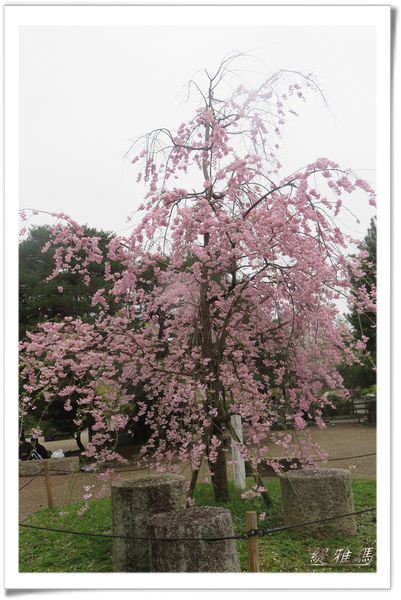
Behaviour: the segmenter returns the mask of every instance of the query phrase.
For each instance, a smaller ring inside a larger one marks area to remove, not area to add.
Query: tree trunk
[[[220,501],[227,502],[229,499],[228,480],[227,476],[226,453],[221,445],[219,448],[217,459],[214,463],[209,462],[209,467],[211,471],[211,477],[215,498],[216,501]]]
[[[200,467],[193,469],[189,488],[187,495],[187,498],[192,499],[194,494],[194,492],[198,478]]]
[[[81,431],[79,430],[77,430],[74,435],[74,437],[79,449],[83,452],[86,450],[82,443],[81,438]]]

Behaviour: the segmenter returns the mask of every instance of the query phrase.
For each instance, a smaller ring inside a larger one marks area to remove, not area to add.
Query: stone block
[[[355,511],[351,479],[349,471],[344,469],[327,468],[313,469],[307,469],[288,472],[280,476],[281,491],[284,525],[294,525],[306,522],[313,521],[350,513]],[[302,533],[319,537],[330,537],[344,535],[355,535],[357,528],[356,515],[340,518],[314,525],[310,525],[296,530]]]
[[[157,572],[240,572],[240,564],[235,540],[230,539],[219,541],[153,541],[151,553],[152,571]],[[186,509],[166,514],[160,514],[150,517],[148,524],[150,537],[161,538],[204,538],[227,537],[235,534],[230,510],[218,507],[193,507]]]
[[[153,514],[184,509],[186,504],[186,478],[176,475],[160,475],[158,476],[150,476],[135,480],[128,479],[113,482],[111,491],[113,535],[141,538],[149,538],[148,521]],[[145,541],[136,541],[117,538],[113,538],[113,570],[117,572],[149,572],[151,568],[149,544]]]

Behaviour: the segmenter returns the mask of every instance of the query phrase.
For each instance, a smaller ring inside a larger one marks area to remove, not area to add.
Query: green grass
[[[357,568],[343,564],[334,567],[316,567],[311,562],[311,554],[318,548],[328,548],[330,563],[337,549],[348,549],[352,551],[351,562],[366,547],[375,547],[376,534],[374,512],[358,516],[358,531],[356,536],[344,536],[333,538],[316,539],[305,535],[299,530],[286,531],[260,538],[260,570],[264,572],[319,572],[323,571],[336,572],[359,572],[376,571],[375,561],[367,566]],[[20,572],[112,572],[111,557],[112,539],[87,537],[20,528]],[[53,511],[43,510],[34,514],[25,522],[28,524],[87,532],[111,533],[111,515],[110,498],[91,501],[89,510],[80,517],[76,514],[82,503],[69,504]],[[259,514],[266,511],[266,519],[259,523],[259,527],[268,528],[282,525],[279,481],[275,479],[265,482],[273,501],[272,507],[267,510],[260,498],[242,500],[238,492],[231,488],[231,501],[225,504],[215,502],[211,486],[207,484],[198,484],[195,496],[196,504],[200,506],[218,505],[227,507],[231,512],[236,533],[242,533],[245,529],[245,511],[254,510]],[[375,506],[375,481],[355,480],[353,484],[355,510]],[[246,541],[238,541],[238,547],[242,570],[247,571],[247,558]]]

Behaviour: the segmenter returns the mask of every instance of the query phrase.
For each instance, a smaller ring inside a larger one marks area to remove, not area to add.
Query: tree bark
[[[203,280],[200,286],[199,320],[202,338],[202,356],[209,360],[209,368],[212,375],[216,377],[218,371],[212,333],[212,324],[210,312],[210,303],[208,299],[209,286],[211,278],[208,270],[207,263],[202,263],[202,276]],[[226,462],[226,455],[223,442],[218,449],[217,460],[213,463],[209,461],[209,466],[211,473],[211,478],[216,501],[229,501],[229,495]],[[209,405],[219,409],[219,391],[215,383],[214,389],[209,390],[208,401]],[[204,155],[202,163],[203,174],[206,180],[212,179],[212,175],[209,163]],[[209,109],[213,110],[212,100],[213,98],[213,89],[212,80],[210,80],[208,97],[209,103]],[[208,146],[210,139],[210,123],[205,123],[205,146]],[[205,248],[209,245],[210,237],[210,233],[205,231],[204,236],[203,244]],[[212,187],[210,186],[207,191],[206,196],[212,207]],[[214,423],[212,431],[220,440],[221,438],[220,431]],[[209,156],[211,156],[210,149]]]
[[[193,469],[190,484],[190,486],[186,497],[192,499],[198,478],[200,467]]]
[[[79,430],[77,430],[74,435],[74,437],[79,449],[83,452],[86,450],[82,443],[81,438],[81,431]]]
[[[229,494],[227,473],[226,454],[222,444],[218,451],[217,460],[213,463],[209,462],[209,467],[211,471],[211,476],[212,484],[216,501],[220,501],[227,502],[229,499]]]

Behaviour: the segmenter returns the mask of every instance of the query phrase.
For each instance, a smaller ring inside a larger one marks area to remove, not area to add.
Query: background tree
[[[354,339],[359,346],[360,352],[360,363],[349,366],[342,365],[341,370],[347,387],[364,389],[376,383],[376,318],[375,305],[370,300],[375,297],[376,289],[376,221],[372,219],[366,236],[359,246],[359,253],[357,257],[357,263],[351,273],[351,292],[359,309],[355,308],[346,316],[351,325]],[[360,310],[360,301],[365,298],[365,310]]]
[[[75,272],[67,271],[60,273],[57,282],[53,279],[49,279],[54,269],[54,248],[49,248],[45,253],[42,249],[50,243],[51,232],[49,226],[43,225],[30,228],[27,237],[20,242],[19,249],[19,333],[20,339],[25,338],[27,331],[33,331],[43,321],[61,321],[67,316],[78,317],[85,322],[91,322],[99,312],[99,306],[92,303],[93,296],[99,289],[112,286],[104,279],[107,268],[112,274],[121,271],[121,265],[114,261],[107,261],[106,245],[114,235],[109,232],[101,231],[85,226],[83,230],[86,236],[96,238],[103,257],[101,262],[90,264],[90,278],[86,286],[81,275]],[[85,450],[80,440],[80,432],[90,424],[90,419],[84,419],[79,428],[75,425],[76,411],[65,411],[63,398],[54,398],[51,403],[45,403],[39,396],[34,404],[34,409],[30,415],[32,423],[40,419],[46,430],[55,429],[66,434],[74,433],[80,450]],[[117,311],[117,304],[112,304],[110,308],[111,312]],[[67,377],[64,381],[64,386],[70,385]]]
[[[143,147],[132,160],[144,164],[137,177],[148,186],[140,222],[128,238],[113,238],[108,245],[108,258],[121,262],[124,268],[111,290],[94,295],[102,310],[91,325],[68,317],[60,324],[47,323],[23,346],[22,367],[29,389],[40,390],[46,396],[56,390],[67,373],[74,377],[72,390],[81,411],[90,413],[97,433],[86,453],[96,458],[100,467],[119,455],[110,446],[111,432],[126,426],[125,406],[135,404],[138,418],[143,414],[152,434],[141,453],[153,456],[161,469],[177,467],[177,461],[191,460],[194,485],[203,458],[209,462],[216,499],[227,499],[226,434],[235,436],[230,419],[235,414],[243,417],[245,442],[237,442],[240,452],[255,468],[268,455],[272,442],[301,453],[307,463],[319,452],[304,435],[293,441],[291,432],[305,429],[305,413],[320,426],[324,386],[342,389],[342,379],[335,367],[344,351],[352,362],[352,351],[344,343],[344,329],[337,325],[337,300],[351,288],[346,254],[349,240],[335,223],[346,195],[363,190],[374,205],[374,192],[367,183],[328,159],[320,159],[293,173],[285,173],[277,155],[282,127],[309,92],[321,92],[309,76],[282,70],[251,91],[242,86],[229,93],[225,85],[234,55],[224,60],[213,75],[205,71],[206,85],[190,82],[199,93],[201,107],[175,131],[164,128],[154,130],[137,142]],[[89,264],[99,260],[99,252],[78,224],[62,214],[65,226],[57,223],[51,238],[56,254],[55,274],[76,269],[87,277]],[[151,267],[155,285],[143,289],[143,271]],[[142,383],[148,401],[142,402],[129,390]],[[109,312],[110,301],[122,302],[123,308],[114,315]],[[85,258],[77,263],[71,248],[78,247]],[[271,433],[284,420],[287,431]]]
[[[93,263],[90,268],[90,280],[88,285],[84,284],[82,276],[75,272],[67,271],[60,273],[57,282],[53,279],[49,280],[54,268],[54,249],[49,248],[46,252],[41,251],[50,241],[50,226],[43,225],[31,228],[27,237],[20,242],[19,249],[19,334],[21,340],[25,335],[27,330],[31,331],[39,323],[49,320],[60,321],[66,316],[80,317],[85,322],[93,321],[100,308],[92,304],[93,295],[101,288],[110,287],[111,283],[105,282],[106,248],[113,234],[88,227],[83,228],[86,236],[98,239],[103,258],[100,263]],[[121,271],[121,265],[114,261],[108,264],[111,272],[115,273]],[[116,310],[117,304],[110,307],[111,312]]]

